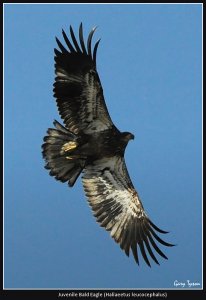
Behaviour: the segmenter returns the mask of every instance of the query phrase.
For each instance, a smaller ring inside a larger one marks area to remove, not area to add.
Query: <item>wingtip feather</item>
[[[97,28],[97,26],[93,27],[93,28],[89,34],[87,42],[87,46],[88,54],[91,58],[92,56],[91,48],[92,38],[94,33]]]

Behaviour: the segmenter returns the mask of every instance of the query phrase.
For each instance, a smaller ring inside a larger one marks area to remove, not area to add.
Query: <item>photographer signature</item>
[[[192,288],[197,288],[199,287],[200,289],[201,285],[199,282],[193,282],[189,280],[181,281],[175,280],[174,282],[174,286],[177,288],[189,288],[187,287]]]

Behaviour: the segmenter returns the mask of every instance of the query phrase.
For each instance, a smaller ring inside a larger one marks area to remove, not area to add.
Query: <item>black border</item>
[[[89,298],[98,299],[173,299],[176,297],[186,298],[186,299],[190,298],[195,299],[197,296],[199,300],[200,299],[205,298],[206,294],[204,287],[200,290],[189,289],[185,290],[181,289],[176,290],[176,289],[169,290],[165,289],[147,289],[149,290],[133,289],[129,290],[129,289],[122,290],[114,289],[77,289],[79,290],[71,289],[27,289],[3,289],[3,200],[2,202],[2,231],[1,229],[2,237],[2,248],[2,277],[1,284],[0,299],[27,299],[25,300],[34,299],[63,299],[91,299]],[[19,4],[24,2],[9,1],[1,3],[1,7],[2,25],[3,25],[3,4]],[[199,4],[203,4],[203,12],[204,10],[204,5],[203,1],[193,1],[189,2],[181,1],[178,3],[191,4],[189,3]],[[60,3],[70,4],[71,3],[84,3],[82,0],[77,2],[73,1],[69,2],[60,1]],[[142,4],[147,3],[156,4],[149,1],[147,2],[135,2],[129,1],[127,2],[135,4],[142,3]],[[110,2],[106,1],[100,1],[98,2],[107,4],[112,3],[116,3],[113,1]],[[142,296],[136,297],[132,297],[132,293],[138,294]],[[39,2],[28,2],[28,4],[42,4]],[[2,27],[1,33],[2,41],[3,46],[3,26]],[[205,241],[203,238],[203,254],[205,247]],[[203,279],[204,277],[204,271],[205,269],[203,264]],[[85,3],[99,3],[89,1]],[[173,2],[162,2],[166,4]],[[3,109],[2,111],[2,122],[3,120]],[[205,232],[203,222],[203,233]],[[111,295],[105,297],[105,293],[109,293],[106,295]],[[3,55],[2,57],[2,67],[3,65]],[[50,3],[58,3],[56,2],[47,2]],[[102,294],[102,297],[98,296],[98,295]],[[1,75],[3,78],[3,71]],[[158,1],[155,3],[161,3]],[[2,94],[2,100],[3,98],[3,92]],[[3,169],[3,163],[2,165],[2,171]],[[2,186],[2,192],[3,190],[3,184]],[[1,198],[3,199],[3,193]],[[47,4],[45,1],[43,3]],[[3,83],[3,79],[1,82]],[[3,171],[2,176],[3,178]],[[3,123],[2,126],[3,129]]]

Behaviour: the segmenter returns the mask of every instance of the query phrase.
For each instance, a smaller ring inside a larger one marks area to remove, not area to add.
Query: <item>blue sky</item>
[[[202,232],[202,104],[202,43],[201,5],[48,5],[13,5],[4,5],[4,284],[6,288],[174,288],[174,281],[183,282],[189,281],[201,284],[202,246],[201,242]],[[172,248],[160,247],[170,260],[159,258],[160,266],[153,264],[150,269],[141,259],[139,268],[132,257],[128,258],[115,242],[110,238],[109,234],[96,223],[85,197],[80,178],[72,189],[65,184],[55,181],[44,168],[41,147],[47,128],[51,127],[54,119],[60,120],[52,91],[54,78],[54,57],[53,48],[56,47],[55,36],[62,40],[61,32],[62,28],[68,33],[70,23],[77,33],[80,22],[83,22],[85,37],[93,26],[98,26],[93,40],[101,39],[97,55],[97,66],[109,112],[115,124],[120,130],[133,132],[135,139],[128,146],[126,152],[126,161],[131,178],[142,200],[145,210],[153,222],[161,228],[171,232],[164,237],[167,241],[178,245]]]

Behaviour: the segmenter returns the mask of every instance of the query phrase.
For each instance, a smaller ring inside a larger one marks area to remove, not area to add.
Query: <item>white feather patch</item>
[[[94,161],[92,165],[87,166],[84,171],[83,180],[83,184],[90,204],[98,221],[98,218],[105,220],[106,216],[111,219],[105,226],[106,229],[111,231],[111,236],[118,240],[118,239],[127,225],[128,221],[131,217],[137,218],[141,218],[145,216],[145,213],[138,195],[133,186],[127,172],[124,158],[115,156],[111,158],[106,158]]]

